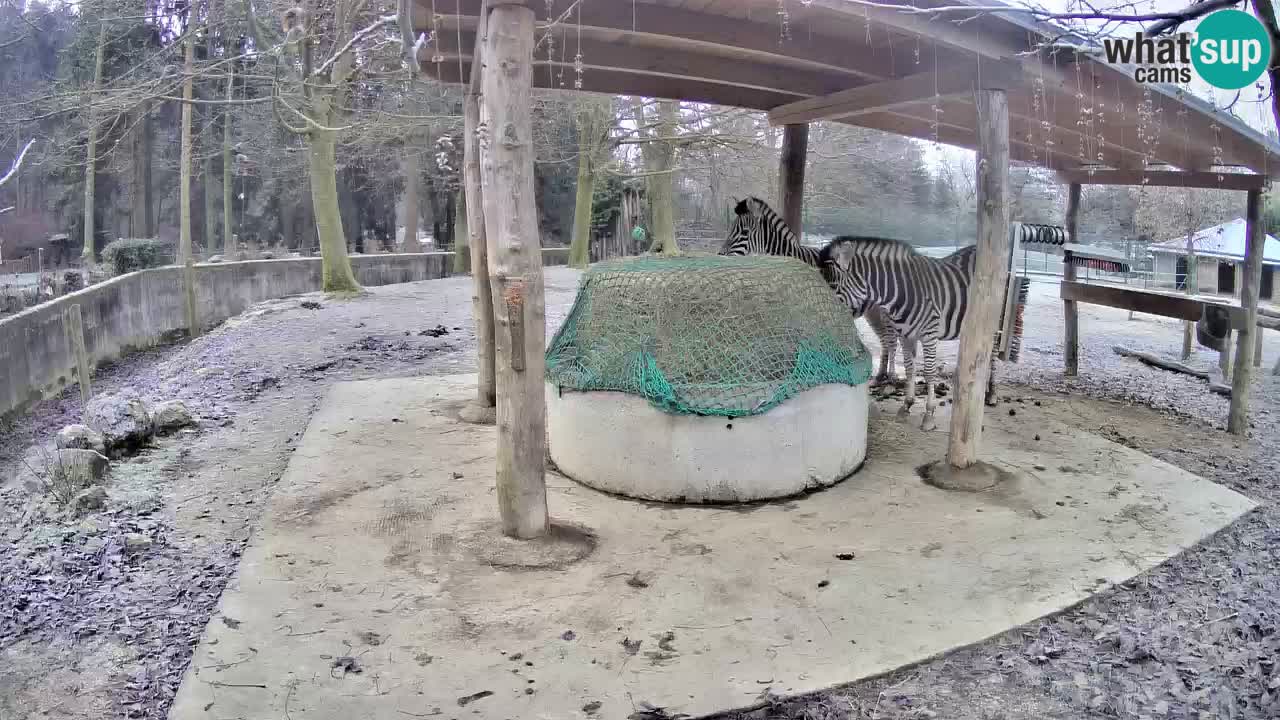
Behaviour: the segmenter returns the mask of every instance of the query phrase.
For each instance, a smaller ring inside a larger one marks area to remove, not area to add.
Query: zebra
[[[818,269],[819,249],[801,244],[784,219],[765,202],[757,197],[748,197],[735,205],[735,218],[719,254],[723,256],[739,256],[751,254],[762,254],[794,257]],[[852,308],[854,318],[865,317],[881,344],[880,368],[870,386],[886,385],[892,387],[896,382],[896,373],[893,362],[898,333],[877,305],[866,305],[859,308]],[[904,366],[909,347],[903,346]]]
[[[977,246],[969,246],[941,259],[921,255],[907,242],[880,238],[842,236],[832,240],[819,251],[819,268],[842,300],[854,311],[872,306],[880,306],[908,347],[918,342],[923,345],[926,406],[922,429],[935,429],[934,412],[936,408],[935,383],[938,340],[957,340],[967,310],[969,286],[973,278]],[[914,353],[905,356],[907,391],[899,415],[908,415],[915,400],[914,385],[915,380]],[[995,355],[993,351],[985,399],[987,405],[995,405]]]

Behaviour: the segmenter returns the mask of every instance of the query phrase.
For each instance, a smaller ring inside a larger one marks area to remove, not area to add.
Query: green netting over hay
[[[821,384],[863,384],[871,375],[871,361],[847,309],[814,269],[793,258],[691,256],[671,259],[648,257],[601,263],[584,272],[574,306],[547,350],[547,379],[557,386],[578,391],[617,391],[640,395],[668,413],[738,417],[763,413],[804,390]]]

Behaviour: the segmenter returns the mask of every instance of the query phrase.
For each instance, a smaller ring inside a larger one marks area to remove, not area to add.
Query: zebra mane
[[[835,260],[835,254],[841,247],[852,246],[851,251],[855,253],[887,246],[909,259],[950,264],[965,264],[976,251],[976,246],[965,246],[942,258],[936,258],[920,253],[915,246],[903,240],[870,236],[837,236],[824,245],[819,252],[818,258],[819,264],[827,264]]]

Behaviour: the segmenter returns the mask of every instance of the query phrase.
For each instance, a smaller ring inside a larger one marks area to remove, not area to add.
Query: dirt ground
[[[131,387],[154,399],[182,398],[201,420],[197,431],[167,440],[112,469],[107,510],[74,519],[15,482],[31,444],[44,442],[81,412],[75,390],[0,428],[0,507],[0,718],[164,718],[195,645],[299,437],[328,385],[341,380],[464,372],[474,368],[469,279],[456,278],[373,289],[366,297],[340,303],[312,295],[264,303],[195,341],[136,354],[96,375],[95,393]],[[768,704],[749,718],[818,718],[1271,717],[1280,715],[1276,622],[1280,609],[1280,520],[1277,514],[1276,417],[1280,380],[1264,372],[1254,390],[1253,437],[1244,443],[1222,433],[1227,404],[1194,379],[1165,373],[1113,355],[1113,343],[1174,355],[1181,345],[1179,324],[1091,306],[1083,309],[1081,375],[1068,383],[1061,378],[1061,306],[1053,284],[1033,285],[1020,364],[999,366],[1004,402],[997,411],[1024,414],[1029,435],[1043,414],[1171,462],[1261,501],[1263,507],[1202,546],[1078,608],[929,663],[816,697]],[[546,272],[548,326],[557,328],[573,300],[577,273],[551,267]],[[1269,338],[1267,370],[1280,354],[1280,340]],[[1206,350],[1193,360],[1207,366],[1217,358]],[[943,353],[953,368],[954,344]]]

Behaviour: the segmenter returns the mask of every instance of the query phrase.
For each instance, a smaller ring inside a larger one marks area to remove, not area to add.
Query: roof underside
[[[582,91],[683,100],[769,111],[777,122],[825,113],[825,119],[976,150],[975,78],[998,69],[1009,92],[1011,158],[1060,171],[1096,167],[1134,169],[1164,164],[1187,170],[1229,167],[1280,176],[1280,146],[1238,120],[1168,85],[1144,91],[1129,72],[1067,49],[1035,51],[1050,36],[1069,43],[1081,41],[1023,14],[1003,13],[928,15],[914,9],[935,6],[936,0],[880,0],[902,6],[904,12],[842,0],[626,0],[584,0],[548,31],[548,10],[557,19],[574,4],[569,0],[528,2],[537,16],[534,83],[537,87],[574,89],[576,56],[582,55]],[[415,0],[414,25],[437,40],[419,55],[426,73],[447,83],[468,79],[481,0]],[[858,112],[848,115],[792,103],[864,87],[836,107]]]

